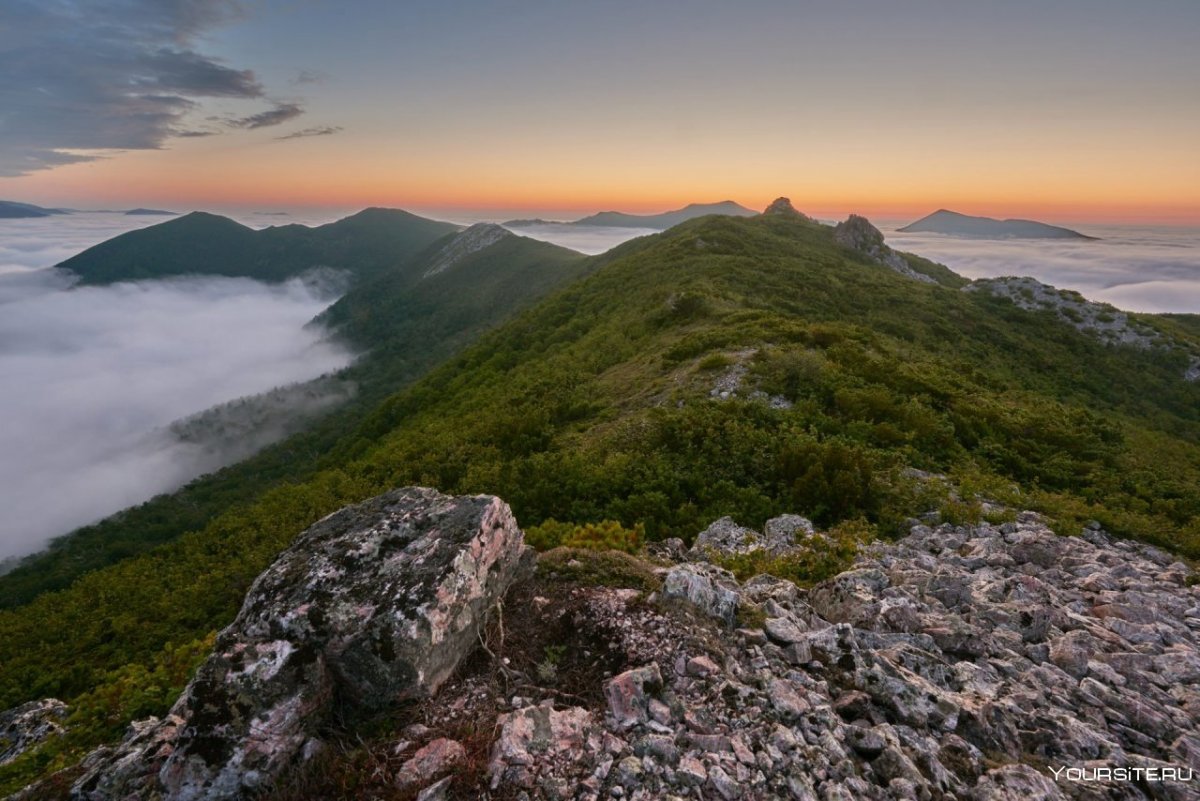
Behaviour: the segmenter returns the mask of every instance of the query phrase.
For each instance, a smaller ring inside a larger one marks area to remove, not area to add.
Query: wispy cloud
[[[282,124],[298,117],[304,113],[303,107],[295,103],[281,103],[268,110],[244,117],[229,119],[229,124],[235,127],[247,129],[258,129]]]
[[[265,88],[253,71],[230,65],[198,49],[204,35],[243,13],[241,2],[229,0],[6,0],[0,4],[0,176],[13,176],[101,157],[106,150],[158,149],[172,136],[209,135],[213,132],[194,131],[184,122],[204,99],[264,99]],[[257,128],[292,120],[304,110],[296,103],[286,103],[243,119],[240,127]]]
[[[324,81],[327,76],[321,72],[309,70],[302,70],[290,81],[294,85],[300,85],[320,83]]]
[[[342,126],[318,126],[299,130],[285,135],[276,137],[277,140],[288,140],[302,138],[333,135],[339,133],[344,130]]]

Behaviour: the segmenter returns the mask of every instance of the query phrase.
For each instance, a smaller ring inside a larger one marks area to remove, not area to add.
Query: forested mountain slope
[[[919,281],[835,241],[833,230],[797,215],[775,214],[746,218],[712,217],[693,220],[594,260],[571,262],[586,274],[499,327],[372,411],[296,481],[276,484],[176,541],[85,576],[69,588],[0,614],[0,708],[53,694],[76,709],[72,739],[41,756],[44,764],[117,733],[132,718],[163,711],[216,630],[231,619],[252,579],[307,525],[340,507],[397,486],[424,485],[455,493],[491,492],[508,500],[521,523],[611,521],[643,526],[649,538],[689,537],[723,514],[753,526],[781,512],[803,513],[823,527],[861,518],[881,537],[895,536],[903,519],[935,509],[950,522],[974,521],[990,513],[981,496],[1045,513],[1061,533],[1076,534],[1091,519],[1114,531],[1200,557],[1200,385],[1182,379],[1195,342],[1182,326],[1143,315],[1137,321],[1171,334],[1171,346],[1146,349],[1107,345],[1048,311],[1024,310],[1007,298],[959,289],[962,280]],[[367,303],[349,297],[335,319],[379,333]]]
[[[372,278],[360,280],[316,322],[363,354],[356,363],[337,376],[336,384],[354,388],[354,399],[310,424],[307,430],[266,449],[248,460],[200,478],[175,493],[160,497],[58,539],[0,578],[0,609],[20,605],[48,590],[62,589],[81,574],[125,559],[204,525],[214,516],[251,499],[257,494],[284,481],[297,481],[330,464],[345,458],[360,420],[389,395],[474,340],[481,333],[561,285],[603,263],[603,259],[587,259],[576,252],[507,232],[481,246],[470,230],[440,237],[419,253]],[[443,268],[433,275],[425,275],[437,263]],[[457,256],[447,261],[446,251]]]

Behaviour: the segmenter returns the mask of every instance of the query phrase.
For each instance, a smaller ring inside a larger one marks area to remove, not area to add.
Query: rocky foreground
[[[1002,525],[915,527],[900,542],[873,545],[850,569],[808,591],[766,574],[741,583],[714,563],[731,554],[820,546],[809,522],[795,515],[769,521],[762,534],[719,520],[686,553],[679,543],[643,560],[621,554],[547,553],[529,575],[527,551],[507,507],[495,497],[452,498],[409,488],[340,512],[308,530],[254,585],[240,613],[166,719],[136,724],[123,744],[90,756],[73,784],[74,799],[324,798],[346,793],[344,751],[330,745],[355,739],[357,721],[391,722],[358,752],[372,766],[350,797],[440,799],[922,799],[1200,799],[1200,635],[1200,589],[1191,570],[1162,551],[1089,530],[1079,537],[1058,537],[1032,512]]]

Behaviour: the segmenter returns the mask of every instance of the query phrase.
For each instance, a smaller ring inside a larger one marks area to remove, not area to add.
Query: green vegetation
[[[598,259],[574,262],[576,280],[489,333],[343,429],[314,435],[303,468],[243,492],[232,483],[216,484],[238,501],[172,542],[82,576],[69,587],[0,614],[0,708],[51,694],[69,702],[116,693],[122,671],[153,670],[174,643],[193,643],[230,620],[251,580],[306,526],[340,506],[397,486],[422,483],[449,492],[491,492],[503,497],[542,545],[605,543],[618,529],[656,540],[675,535],[686,540],[722,514],[754,526],[783,511],[805,514],[830,533],[832,547],[781,565],[732,564],[742,574],[766,568],[808,582],[837,569],[870,531],[893,537],[906,517],[932,509],[965,519],[984,512],[977,495],[1043,511],[1069,534],[1093,518],[1118,534],[1140,537],[1193,557],[1200,556],[1200,385],[1181,380],[1187,358],[1176,352],[1106,347],[1052,315],[1024,312],[1007,300],[914,281],[847,255],[824,226],[793,219],[712,217],[692,221]],[[542,555],[539,569],[592,578],[654,583],[646,563],[626,553],[559,547]],[[717,402],[708,395],[718,374],[714,353],[747,367],[739,397]],[[409,317],[381,324],[347,300],[344,319],[380,336]],[[945,483],[914,478],[908,467],[948,476]],[[257,478],[240,466],[227,472],[254,484]],[[425,337],[436,328],[435,314],[420,324]],[[11,772],[0,769],[0,791],[12,785]],[[169,518],[180,500],[154,507]],[[1183,322],[1171,324],[1181,338],[1191,336]],[[752,397],[756,389],[787,404]],[[86,726],[103,728],[93,711]]]
[[[540,552],[560,547],[579,548],[603,551],[613,550],[636,553],[645,539],[644,527],[640,522],[631,529],[626,528],[617,521],[608,520],[580,525],[558,522],[552,518],[525,530],[526,541]]]
[[[831,577],[848,568],[861,547],[876,538],[875,527],[860,519],[847,521],[797,542],[797,549],[784,555],[775,556],[762,549],[743,554],[716,556],[716,563],[732,572],[738,579],[743,581],[758,575],[767,574],[807,587]]]
[[[468,256],[441,273],[422,279],[428,263],[453,236],[440,240],[410,264],[354,286],[321,317],[365,356],[338,377],[359,387],[354,401],[318,420],[305,431],[265,450],[248,460],[197,480],[174,494],[162,496],[62,538],[0,579],[0,609],[18,606],[47,591],[64,588],[84,573],[113,564],[200,528],[219,515],[247,503],[274,486],[307,480],[324,468],[339,465],[370,447],[375,432],[359,432],[363,421],[384,399],[467,345],[480,334],[565,283],[605,263],[603,259],[585,259],[578,253],[528,238],[512,236]]]
[[[456,232],[457,225],[425,219],[399,210],[368,209],[340,221],[312,228],[295,224],[255,230],[224,217],[197,211],[153,226],[119,235],[58,264],[80,275],[82,284],[104,284],[185,275],[205,275],[254,278],[265,281],[281,281],[320,266],[349,271],[358,277],[375,275],[404,265],[441,238]]]

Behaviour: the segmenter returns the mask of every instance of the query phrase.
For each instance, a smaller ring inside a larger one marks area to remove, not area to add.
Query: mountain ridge
[[[21,202],[0,200],[0,218],[10,219],[31,218],[37,218],[67,214],[68,210],[43,207]]]
[[[1200,554],[1200,387],[1182,380],[1183,353],[1105,343],[1061,318],[985,292],[961,292],[962,280],[917,281],[836,240],[834,229],[793,215],[707,216],[573,263],[579,272],[375,406],[319,449],[310,471],[247,496],[158,548],[89,572],[67,588],[0,613],[0,708],[53,695],[82,710],[66,748],[90,747],[117,738],[132,715],[163,714],[209,646],[204,638],[231,620],[251,582],[299,532],[338,509],[397,487],[419,485],[454,494],[490,493],[505,499],[526,528],[548,547],[586,536],[619,543],[635,535],[657,542],[690,537],[725,515],[754,525],[782,514],[803,514],[819,529],[894,538],[919,514],[950,524],[1010,523],[1002,507],[1037,510],[1060,533],[1077,534],[1089,523],[1194,557]],[[1198,339],[1185,324],[1151,314],[1129,318],[1194,347]],[[396,278],[419,288],[468,274],[466,259],[426,280],[418,263]],[[0,782],[14,782],[35,760],[0,768]],[[589,563],[570,555],[552,569],[562,575]],[[369,292],[347,320],[370,321]],[[798,579],[816,576],[809,562],[792,567]]]
[[[906,233],[934,233],[971,238],[1004,239],[1012,238],[1029,239],[1068,239],[1091,240],[1098,239],[1070,229],[1025,219],[1009,219],[1001,220],[987,217],[967,215],[945,209],[940,209],[897,230]]]
[[[369,208],[338,221],[314,227],[293,224],[254,229],[221,215],[195,211],[109,239],[56,265],[77,274],[84,285],[102,285],[120,281],[143,280],[181,275],[207,275],[254,278],[270,282],[282,281],[317,267],[342,269],[361,277],[377,274],[411,258],[438,239],[461,228],[455,224],[429,220],[399,209]]]
[[[687,220],[713,214],[733,216],[752,216],[757,213],[731,200],[726,200],[713,203],[692,203],[682,208],[656,214],[640,215],[614,211],[603,211],[572,221],[550,221],[542,219],[521,219],[504,222],[503,226],[519,228],[542,225],[557,226],[588,226],[642,228],[665,230]]]

